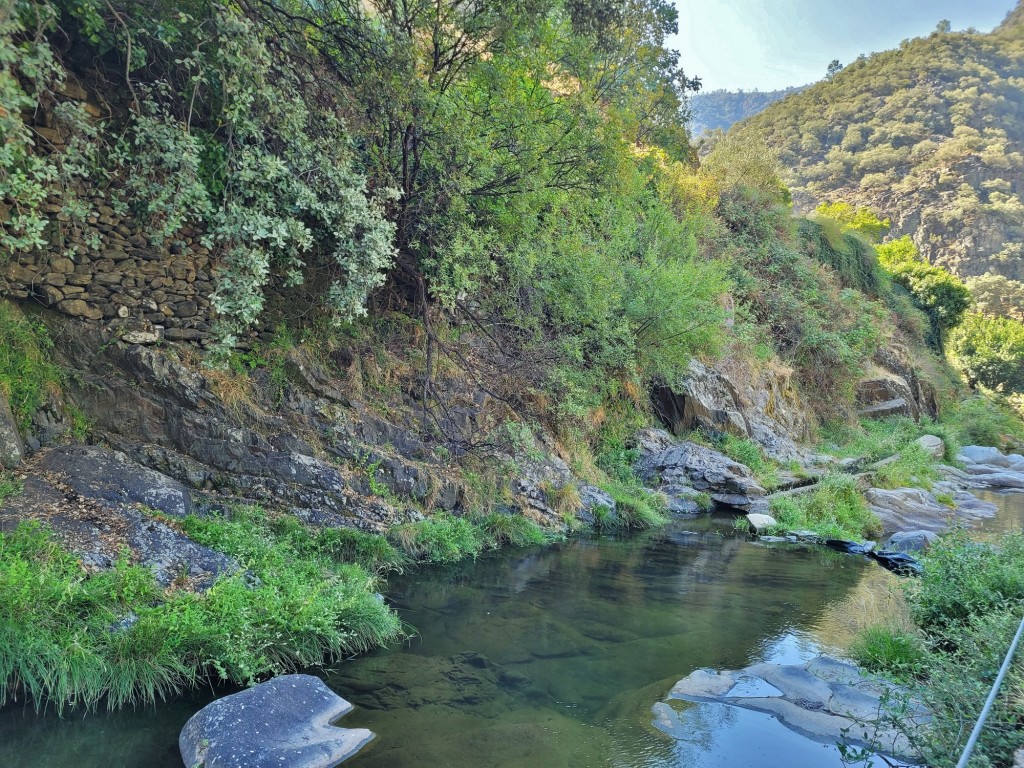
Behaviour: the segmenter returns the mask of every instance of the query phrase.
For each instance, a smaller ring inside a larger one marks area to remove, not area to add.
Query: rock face
[[[339,728],[331,724],[352,710],[352,705],[334,693],[318,678],[307,675],[284,675],[244,691],[217,700],[202,709],[187,722],[179,736],[179,748],[185,767],[213,768],[332,768],[353,755],[375,736],[369,730]]]
[[[24,447],[19,430],[6,397],[0,390],[0,467],[12,469],[19,465],[24,455]]]
[[[802,402],[790,379],[791,371],[775,368],[754,371],[740,361],[726,360],[711,367],[693,359],[686,374],[680,381],[655,387],[651,395],[659,419],[677,435],[698,428],[708,432],[723,432],[752,439],[759,444],[768,456],[783,462],[802,456],[796,444],[810,436],[809,408]]]
[[[916,755],[905,731],[895,730],[885,718],[882,701],[888,696],[897,702],[903,695],[899,688],[878,678],[866,676],[857,668],[825,656],[820,656],[801,665],[758,664],[736,671],[697,670],[674,686],[666,701],[653,705],[654,726],[671,736],[682,739],[693,729],[686,721],[688,712],[675,710],[669,702],[676,700],[700,703],[722,704],[771,714],[789,728],[822,743],[845,743],[855,746],[880,748],[882,752],[899,757],[912,758]],[[928,721],[928,715],[920,704],[910,700],[908,714],[902,717],[903,728],[911,729]]]
[[[749,512],[766,512],[765,490],[757,482],[749,468],[712,449],[690,442],[677,442],[664,430],[646,429],[637,434],[636,441],[641,456],[635,468],[638,475],[647,483],[671,498],[691,498],[694,491],[709,493],[714,501]]]

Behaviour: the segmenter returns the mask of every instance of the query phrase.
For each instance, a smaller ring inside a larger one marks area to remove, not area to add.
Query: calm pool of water
[[[371,728],[378,738],[347,764],[357,768],[541,768],[560,766],[604,768],[841,767],[836,748],[804,740],[766,715],[703,705],[690,713],[694,738],[677,742],[651,727],[651,708],[680,679],[699,667],[738,668],[757,661],[798,662],[824,651],[841,652],[856,631],[890,609],[897,578],[863,558],[836,554],[822,548],[770,547],[733,536],[728,516],[676,523],[663,530],[629,538],[574,539],[550,548],[499,553],[454,568],[420,571],[390,580],[389,598],[416,634],[401,645],[341,663],[322,673],[329,684],[357,707],[341,724]],[[112,714],[44,716],[17,707],[0,712],[0,765],[47,768],[182,768],[177,749],[177,734],[188,717],[211,698],[209,692],[153,709]],[[1002,497],[1003,511],[986,529],[1021,527],[1024,496]]]

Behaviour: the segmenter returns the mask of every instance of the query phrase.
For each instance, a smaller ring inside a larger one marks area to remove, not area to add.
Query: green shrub
[[[942,537],[932,546],[924,560],[924,573],[912,592],[912,615],[916,624],[930,634],[941,634],[953,626],[965,623],[973,617],[1001,610],[1018,611],[1024,604],[1024,534],[1017,532],[1004,535],[997,546],[972,542],[964,530],[957,530]]]
[[[949,353],[955,365],[963,371],[971,385],[981,384],[985,387],[1005,394],[1024,392],[1024,323],[1008,318],[990,318],[977,313],[968,313],[961,324],[949,334]]]
[[[15,476],[8,472],[4,471],[0,471],[0,506],[9,498],[19,495],[22,491],[22,484]]]
[[[475,558],[484,548],[484,541],[480,529],[467,519],[446,513],[439,513],[423,520],[395,527],[389,534],[401,549],[416,559],[439,564],[455,563],[468,557]]]
[[[1002,447],[1007,436],[1019,441],[1024,440],[1024,424],[1016,413],[1002,401],[994,397],[980,395],[968,399],[960,403],[943,418],[951,430],[958,436],[961,443],[998,447]]]

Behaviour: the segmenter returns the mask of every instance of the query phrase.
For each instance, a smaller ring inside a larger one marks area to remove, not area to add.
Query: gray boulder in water
[[[375,736],[367,729],[348,729],[336,727],[331,724],[350,711],[353,706],[334,693],[318,678],[307,675],[284,675],[241,692],[217,700],[202,709],[187,722],[179,737],[179,748],[186,767],[227,768],[332,768],[356,753]]]

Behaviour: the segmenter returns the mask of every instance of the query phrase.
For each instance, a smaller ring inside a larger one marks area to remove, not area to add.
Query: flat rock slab
[[[179,749],[186,768],[333,768],[356,753],[375,736],[367,729],[348,729],[336,727],[333,723],[351,710],[353,706],[333,692],[319,678],[307,675],[284,675],[241,692],[217,700],[202,709],[187,722],[179,736]]]
[[[122,453],[98,446],[70,445],[53,449],[42,458],[40,467],[61,474],[72,489],[84,497],[114,503],[140,503],[174,517],[184,517],[192,511],[191,497],[184,485],[161,473],[138,464]]]
[[[883,703],[885,699],[898,700],[902,693],[898,687],[879,678],[867,675],[856,667],[826,656],[819,656],[804,664],[788,665],[761,663],[736,671],[697,670],[674,686],[667,698],[698,703],[723,704],[770,714],[790,729],[810,739],[827,744],[843,743],[877,750],[900,757],[914,758],[914,750],[905,733],[894,728],[886,719]],[[686,731],[685,713],[677,716],[666,702],[659,702],[653,708],[654,726],[676,739]],[[911,701],[908,714],[901,715],[901,722],[912,727],[927,722],[927,714],[919,704]]]

